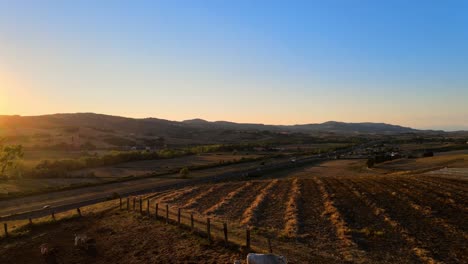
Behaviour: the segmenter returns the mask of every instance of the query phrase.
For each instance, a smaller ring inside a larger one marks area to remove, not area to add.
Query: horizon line
[[[285,124],[274,124],[260,123],[256,122],[252,123],[239,121],[217,120],[210,120],[199,117],[196,117],[188,119],[178,120],[174,119],[162,118],[152,116],[140,117],[111,114],[92,112],[57,112],[59,113],[43,114],[32,115],[10,114],[0,114],[0,116],[19,117],[38,117],[45,116],[62,115],[85,114],[89,114],[109,116],[140,120],[145,119],[156,119],[169,121],[174,122],[182,122],[194,120],[198,120],[205,121],[210,123],[223,122],[227,122],[239,124],[263,125],[266,126],[296,126],[305,125],[322,124],[331,122],[351,124],[381,124],[397,126],[418,130],[423,130],[449,132],[464,132],[468,131],[468,127],[460,125],[454,125],[451,127],[458,127],[462,129],[454,129],[427,127],[421,127],[419,128],[397,124],[378,121],[370,121],[350,122],[346,121],[330,120],[322,122],[309,122],[305,123]]]

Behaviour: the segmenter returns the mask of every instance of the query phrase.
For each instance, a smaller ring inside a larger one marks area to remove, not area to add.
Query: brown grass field
[[[417,174],[440,169],[447,168],[468,168],[468,154],[459,154],[457,151],[457,154],[438,155],[438,156],[422,158],[414,159],[400,159],[386,162],[376,165],[373,171],[386,174],[392,173],[401,174]]]
[[[247,155],[241,154],[234,155],[230,153],[209,153],[205,154],[195,155],[169,159],[138,161],[119,164],[112,166],[75,171],[70,173],[70,177],[60,178],[47,178],[41,179],[25,178],[0,180],[0,195],[20,193],[28,193],[40,191],[53,190],[80,185],[102,183],[118,180],[125,177],[132,177],[144,176],[150,173],[154,173],[163,174],[185,166],[208,165],[217,165],[222,161],[229,161],[238,160],[243,157],[250,158],[256,158],[262,155],[251,154]],[[252,165],[252,163],[236,164],[199,170],[190,172],[189,177],[194,178],[203,177],[218,173],[223,173],[244,168]],[[163,176],[171,178],[178,178],[181,176],[177,173]],[[89,177],[89,172],[94,172],[95,177]]]
[[[262,156],[254,154],[247,155],[239,154],[234,155],[230,153],[221,152],[217,153],[208,153],[168,159],[153,160],[137,161],[118,164],[111,166],[82,170],[74,172],[73,175],[79,176],[80,175],[86,175],[93,172],[96,177],[109,178],[119,178],[133,175],[134,176],[139,176],[154,172],[159,173],[164,173],[187,166],[196,166],[214,164],[229,161],[237,161],[243,158],[256,158]]]
[[[291,171],[275,173],[264,178],[194,186],[147,195],[153,213],[155,204],[170,204],[172,219],[178,208],[182,208],[185,219],[189,212],[193,212],[203,228],[203,220],[210,215],[214,226],[226,221],[230,225],[230,239],[242,245],[245,225],[249,225],[252,230],[252,247],[254,251],[268,252],[267,237],[271,238],[274,253],[286,255],[291,263],[468,263],[468,182],[466,177],[454,178],[436,174],[399,174],[363,169],[363,160],[337,160],[314,166],[299,168]],[[0,258],[21,257],[22,263],[36,263],[39,242],[57,240],[66,263],[134,263],[171,263],[167,256],[174,256],[173,263],[232,263],[240,254],[238,249],[225,249],[217,244],[209,246],[205,240],[194,237],[190,232],[136,216],[129,213],[115,210],[106,215],[90,218],[83,222],[72,220],[26,234],[27,238],[1,242]],[[100,255],[90,262],[70,246],[72,230],[87,230],[97,239]],[[433,159],[431,164],[450,163],[464,165],[459,156],[449,159]],[[419,164],[427,165],[429,161],[421,158],[410,169],[419,170]],[[19,257],[17,252],[28,252]],[[400,165],[403,161],[390,163]]]

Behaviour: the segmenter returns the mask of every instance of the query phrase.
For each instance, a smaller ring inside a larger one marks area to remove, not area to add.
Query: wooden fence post
[[[209,243],[213,242],[211,240],[211,229],[210,218],[207,218],[207,235]]]
[[[191,229],[193,232],[194,226],[194,218],[193,213],[191,213],[190,217],[191,221],[190,219],[191,223]]]
[[[126,200],[127,206],[127,211],[131,210],[130,209],[130,199],[128,196]]]
[[[82,216],[80,208],[77,208],[77,212],[80,217]]]
[[[250,238],[250,230],[248,226],[246,229],[246,248],[249,249],[250,249],[250,241],[251,243]]]
[[[55,216],[55,212],[53,210],[51,214],[53,220],[55,221],[56,220]]]
[[[182,209],[178,208],[178,216],[177,220],[179,225],[180,225],[181,217],[181,210]]]
[[[122,199],[123,198],[119,197],[120,207],[120,211],[122,208]]]
[[[136,199],[137,198],[133,197],[133,211],[135,211],[136,205]]]
[[[170,222],[169,221],[169,207],[167,203],[166,205],[166,223]]]
[[[4,231],[5,237],[8,237],[8,230],[7,223],[4,223]]]
[[[155,206],[155,217],[157,220],[158,216],[158,206],[159,208],[158,203],[156,203]]]
[[[269,252],[271,255],[273,252],[272,245],[271,244],[271,240],[269,236],[267,239],[268,240]]]
[[[140,196],[139,201],[139,208],[140,214],[143,214],[142,209],[142,199]]]
[[[151,200],[147,199],[147,209],[146,207],[147,211],[147,216],[150,216],[150,201]]]
[[[228,234],[227,223],[223,223],[223,228],[224,236],[225,244],[227,247],[228,243]]]

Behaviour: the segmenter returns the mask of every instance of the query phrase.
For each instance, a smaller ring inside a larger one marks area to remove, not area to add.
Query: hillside
[[[338,135],[387,134],[416,133],[421,131],[411,128],[381,123],[346,123],[333,121],[317,124],[291,125],[292,126],[238,123],[223,121],[210,122],[200,119],[187,120],[182,122],[153,118],[138,119],[90,113],[76,113],[74,114],[60,114],[37,116],[0,116],[0,136],[12,142],[20,142],[27,146],[38,146],[63,144],[76,145],[91,144],[99,148],[118,146],[162,146],[168,144],[176,145],[193,144],[210,144],[250,142],[260,140],[269,140],[291,134],[319,135],[325,133]]]

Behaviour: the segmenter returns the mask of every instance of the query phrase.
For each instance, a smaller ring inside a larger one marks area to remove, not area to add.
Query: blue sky
[[[281,124],[311,123],[332,120],[355,122],[366,121],[394,123],[420,128],[468,129],[468,1],[462,1],[298,1],[21,1],[0,1],[0,114],[34,115],[61,112],[95,112],[136,117],[156,117],[177,120],[199,117],[204,119]]]

